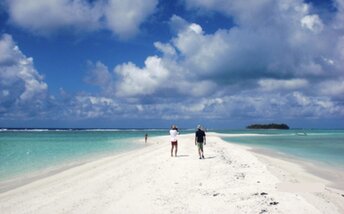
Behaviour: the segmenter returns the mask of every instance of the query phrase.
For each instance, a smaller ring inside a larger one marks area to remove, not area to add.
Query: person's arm
[[[197,140],[196,137],[197,139],[197,135],[195,133],[195,145],[197,145],[197,141],[196,143]]]
[[[205,146],[206,144],[206,135],[204,133],[203,140]]]

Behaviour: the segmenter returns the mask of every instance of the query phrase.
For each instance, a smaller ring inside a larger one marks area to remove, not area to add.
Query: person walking
[[[145,143],[147,143],[148,138],[148,134],[146,132],[144,138],[145,136]]]
[[[200,159],[204,158],[204,154],[203,145],[206,145],[206,137],[205,133],[202,129],[201,125],[198,125],[197,127],[197,131],[195,133],[195,146],[196,144],[198,148],[199,158]]]
[[[178,129],[176,125],[172,125],[171,130],[168,132],[170,132],[171,142],[171,157],[173,157],[173,149],[174,151],[175,157],[177,156],[178,146],[178,142],[177,135],[179,134]]]

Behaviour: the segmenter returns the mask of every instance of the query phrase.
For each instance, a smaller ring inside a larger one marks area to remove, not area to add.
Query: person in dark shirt
[[[201,129],[201,125],[198,125],[197,128],[197,130],[195,134],[195,146],[196,144],[198,148],[199,158],[200,159],[204,158],[203,144],[204,145],[206,145],[206,137],[205,132]]]
[[[148,134],[146,132],[145,137],[145,143],[147,143],[148,138]]]

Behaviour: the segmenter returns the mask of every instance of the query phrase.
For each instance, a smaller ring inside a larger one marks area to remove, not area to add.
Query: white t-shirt
[[[172,142],[178,141],[177,140],[177,135],[180,133],[176,130],[171,129],[170,131],[171,141]]]

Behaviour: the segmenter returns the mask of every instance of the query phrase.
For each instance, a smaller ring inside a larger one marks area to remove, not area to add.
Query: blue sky
[[[167,127],[175,123],[182,127],[195,127],[199,122],[210,128],[242,128],[251,123],[286,123],[295,128],[344,128],[344,2],[340,0],[307,0],[251,0],[245,1],[223,0],[177,0],[173,1],[143,0],[3,0],[0,5],[0,127],[115,127],[124,128]]]

